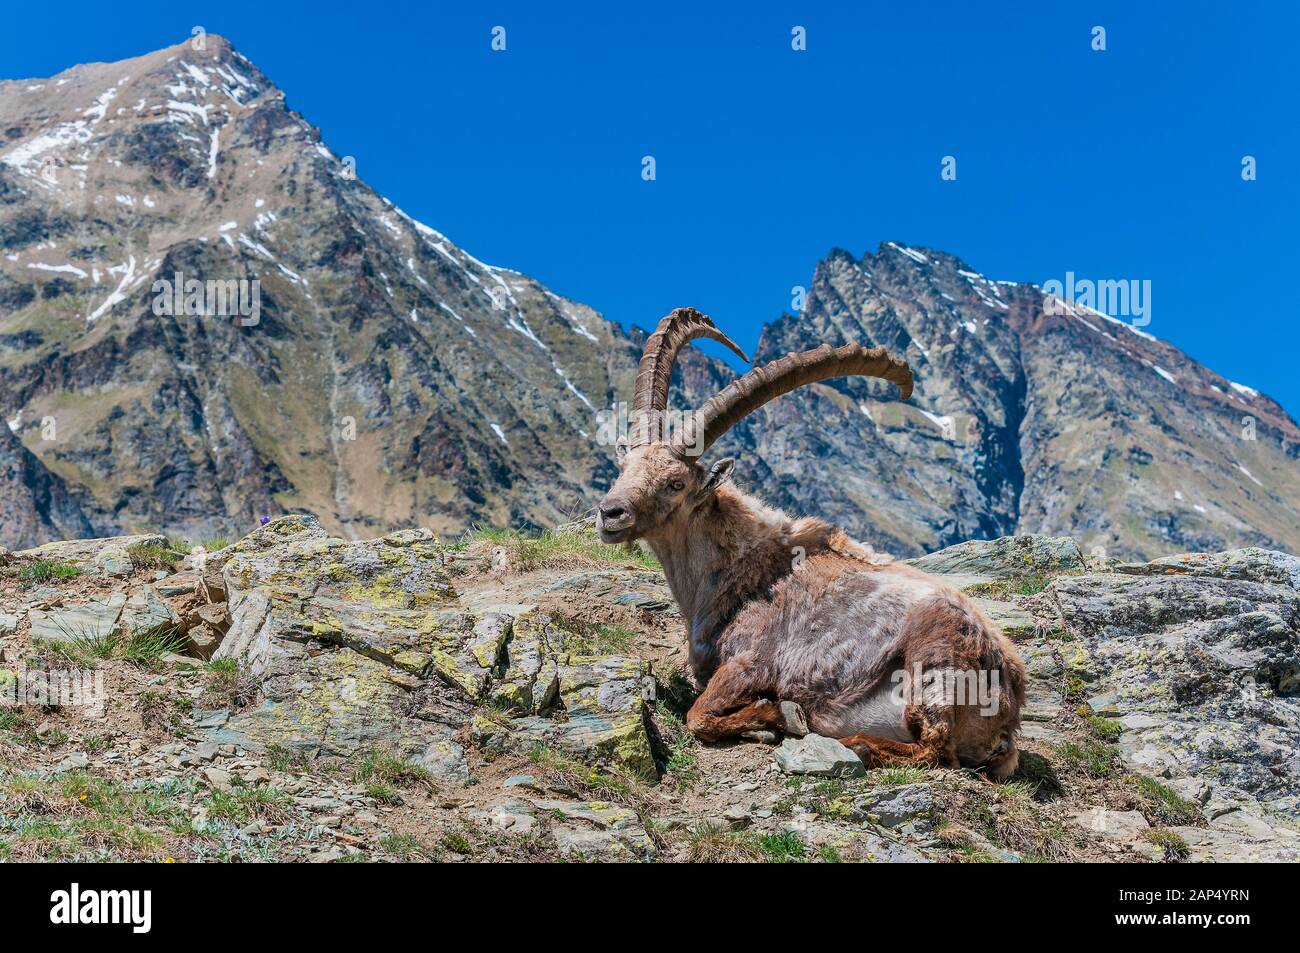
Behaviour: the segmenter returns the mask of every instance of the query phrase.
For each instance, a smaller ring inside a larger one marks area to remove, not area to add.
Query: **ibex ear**
[[[734,458],[725,458],[715,463],[704,480],[699,491],[701,498],[713,492],[720,486],[731,478],[735,464]]]
[[[621,468],[623,465],[629,450],[629,446],[626,440],[621,439],[616,442],[616,464]]]

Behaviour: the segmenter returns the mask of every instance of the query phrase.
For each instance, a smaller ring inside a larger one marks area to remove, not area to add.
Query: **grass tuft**
[[[476,529],[467,536],[466,542],[488,542],[508,550],[513,567],[521,571],[528,571],[544,566],[552,568],[574,567],[627,566],[657,570],[661,567],[653,554],[637,546],[602,544],[592,528],[567,525],[535,534],[530,534],[515,530]]]
[[[68,563],[52,559],[40,559],[22,566],[19,570],[18,575],[19,579],[25,583],[34,584],[63,581],[81,575],[81,570],[77,567]]]
[[[665,768],[671,775],[679,791],[689,788],[700,776],[698,761],[699,744],[678,715],[662,701],[658,701],[655,706],[656,714],[655,724],[660,730],[660,739],[667,750]]]
[[[272,787],[259,786],[255,787],[239,787],[228,791],[214,790],[203,803],[210,818],[227,822],[233,825],[245,825],[254,820],[277,822],[288,817],[290,800],[284,792]]]
[[[708,825],[688,832],[687,855],[690,861],[698,863],[756,863],[763,859],[763,851],[759,839],[751,832],[723,830]]]
[[[1149,819],[1161,824],[1177,826],[1188,826],[1198,823],[1203,816],[1197,804],[1182,797],[1170,788],[1155,779],[1142,775],[1133,775],[1132,779],[1147,809],[1144,813]]]
[[[1190,849],[1185,839],[1175,832],[1160,828],[1154,828],[1143,831],[1143,836],[1150,842],[1163,850],[1165,860],[1174,861],[1186,859],[1190,854]]]
[[[156,570],[163,569],[170,570],[180,564],[185,557],[185,553],[177,551],[170,546],[141,542],[130,545],[125,549],[135,570]]]
[[[1066,742],[1058,745],[1056,749],[1066,767],[1081,771],[1091,777],[1099,779],[1113,777],[1120,772],[1118,750],[1114,745],[1094,739],[1086,739],[1081,742]]]
[[[382,751],[373,751],[366,755],[353,773],[353,780],[357,782],[368,782],[378,792],[370,795],[382,801],[389,801],[396,797],[390,786],[397,785],[432,787],[432,776],[429,771],[421,766]]]

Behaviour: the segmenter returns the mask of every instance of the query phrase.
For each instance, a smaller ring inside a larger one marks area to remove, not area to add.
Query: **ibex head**
[[[888,355],[883,348],[869,349],[852,344],[833,349],[828,345],[785,357],[750,371],[705,403],[672,434],[666,432],[664,420],[673,367],[680,348],[693,339],[706,337],[724,344],[748,362],[742,350],[701,313],[684,307],[667,315],[647,341],[638,372],[627,444],[619,446],[620,477],[599,505],[597,523],[602,540],[610,543],[627,541],[652,534],[674,520],[702,506],[731,475],[734,461],[725,458],[706,469],[699,464],[699,456],[740,420],[769,401],[803,385],[841,376],[860,375],[877,377],[897,383],[904,400],[912,393],[912,376],[907,364]]]

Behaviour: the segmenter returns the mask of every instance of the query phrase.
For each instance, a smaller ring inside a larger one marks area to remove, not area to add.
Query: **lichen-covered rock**
[[[96,563],[102,557],[106,560],[116,560],[133,546],[167,547],[168,543],[166,536],[158,534],[137,534],[125,536],[56,541],[18,552],[14,555],[35,559],[49,559],[67,563],[87,571],[95,571],[100,568]]]
[[[420,687],[419,679],[347,648],[313,655],[302,645],[278,652],[261,685],[261,703],[214,721],[208,713],[200,713],[200,731],[213,743],[237,745],[259,751],[275,746],[286,750],[315,751],[347,757],[372,749],[384,749],[445,776],[467,777],[463,750],[453,740],[453,728],[407,716],[407,701]]]
[[[1215,553],[1191,553],[1162,557],[1146,563],[1116,565],[1117,572],[1139,575],[1155,575],[1180,574],[1244,580],[1288,586],[1300,590],[1300,557],[1280,552],[1251,547]]]
[[[1219,558],[1159,560],[1141,569],[1058,578],[1049,589],[1063,627],[1073,640],[1059,652],[1085,685],[1089,709],[1118,721],[1123,730],[1117,743],[1121,756],[1134,770],[1160,777],[1175,787],[1195,785],[1208,818],[1220,813],[1255,819],[1265,829],[1279,831],[1294,826],[1300,797],[1300,625],[1300,592],[1286,579],[1287,561],[1262,551],[1234,551]],[[1201,853],[1248,833],[1237,831],[1197,840]]]
[[[324,535],[313,517],[293,516],[273,520],[231,547],[223,571],[231,621],[230,629],[216,657],[238,659],[256,674],[266,669],[277,640],[306,641],[347,646],[395,665],[399,654],[407,668],[415,666],[415,652],[432,659],[436,651],[442,654],[448,675],[456,669],[448,660],[458,658],[472,637],[475,619],[454,606],[454,591],[447,582],[440,558],[442,550],[428,530],[406,531],[373,540],[352,543]],[[465,656],[469,667],[475,667],[476,655]]]
[[[899,828],[907,832],[917,832],[929,830],[935,818],[936,807],[932,786],[923,782],[876,790],[855,800],[851,809],[850,816],[858,820],[865,820],[889,828]]]
[[[1027,575],[1043,575],[1084,570],[1085,565],[1083,555],[1075,541],[1069,537],[1053,537],[1037,535],[1016,535],[990,540],[970,540],[908,561],[919,569],[933,574],[981,576],[993,578],[1004,578]]]
[[[645,662],[635,657],[604,656],[600,657],[574,657],[557,667],[559,701],[563,708],[562,720],[535,715],[514,721],[513,734],[517,740],[551,745],[587,758],[611,761],[644,778],[654,779],[657,772],[646,723],[646,696],[653,686]]]
[[[106,576],[120,578],[130,577],[134,567],[129,553],[125,547],[120,545],[108,545],[95,555],[91,563],[94,571]]]
[[[975,598],[973,602],[1009,637],[1015,639],[1031,634],[1035,628],[1035,623],[1031,614],[1011,603],[989,599]]]
[[[512,629],[512,636],[506,648],[505,670],[499,683],[493,688],[492,701],[500,708],[513,714],[527,715],[544,711],[552,705],[557,697],[559,685],[557,660],[563,656],[563,633],[546,620],[529,614],[514,619]]]
[[[445,570],[445,551],[427,530],[407,530],[373,540],[351,542],[327,536],[312,517],[294,516],[273,520],[228,549],[222,574],[229,598],[229,630],[213,657],[234,659],[263,682],[264,706],[232,715],[221,731],[242,733],[250,744],[310,745],[346,753],[387,739],[409,757],[441,775],[468,778],[463,751],[446,727],[482,722],[475,736],[484,743],[549,744],[591,761],[615,763],[644,777],[656,776],[645,713],[646,667],[640,659],[619,657],[570,658],[562,632],[543,616],[471,611],[461,604]],[[472,719],[464,713],[464,704],[491,704],[499,714]]]

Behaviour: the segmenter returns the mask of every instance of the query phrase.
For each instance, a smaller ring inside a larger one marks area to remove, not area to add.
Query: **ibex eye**
[[[685,485],[684,481],[677,480],[672,482],[671,485],[672,490],[676,491],[680,491],[684,489]]]

